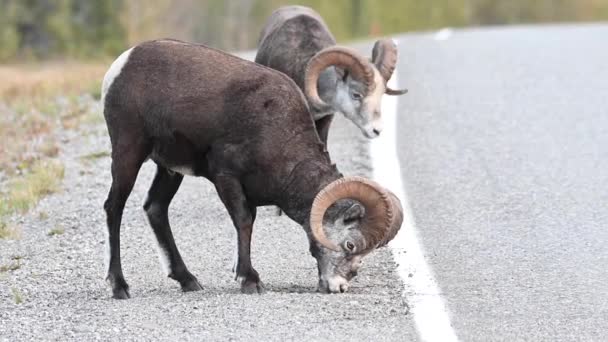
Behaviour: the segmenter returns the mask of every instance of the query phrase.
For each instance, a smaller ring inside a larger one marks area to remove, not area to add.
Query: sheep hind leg
[[[125,204],[131,192],[137,177],[139,170],[147,155],[146,147],[142,144],[135,143],[128,147],[123,149],[118,146],[129,146],[126,144],[117,144],[113,146],[111,171],[112,173],[112,184],[107,198],[104,204],[104,208],[106,212],[108,234],[107,245],[107,274],[106,279],[111,285],[114,299],[126,299],[130,298],[129,287],[123,275],[121,263],[120,242],[120,228]]]
[[[260,279],[258,272],[252,267],[250,252],[251,240],[253,225],[256,215],[256,208],[248,204],[241,185],[238,180],[227,176],[218,176],[214,183],[221,199],[228,211],[235,227],[237,231],[238,253],[238,257],[236,267],[236,278],[241,281],[241,292],[249,294],[264,292],[264,286]]]
[[[202,287],[196,278],[189,271],[185,265],[176,245],[174,239],[169,222],[168,213],[168,208],[174,196],[178,190],[183,179],[183,175],[176,173],[170,173],[164,166],[157,165],[157,172],[148,193],[144,206],[145,211],[158,243],[159,256],[167,274],[171,278],[179,282],[181,287],[184,292],[202,290]]]

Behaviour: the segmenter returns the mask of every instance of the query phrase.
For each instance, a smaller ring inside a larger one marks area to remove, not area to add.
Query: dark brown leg
[[[112,184],[107,199],[104,204],[107,218],[108,236],[107,246],[109,258],[108,263],[108,267],[106,280],[110,283],[113,293],[113,298],[120,299],[126,299],[130,297],[129,292],[129,287],[123,276],[120,252],[120,227],[125,204],[131,192],[140,168],[144,161],[148,153],[143,143],[132,142],[128,144],[122,142],[119,144],[113,144],[112,157]]]
[[[152,184],[149,190],[147,199],[144,206],[149,222],[157,239],[159,247],[160,258],[165,259],[163,263],[168,268],[167,272],[169,277],[179,282],[183,291],[193,291],[202,290],[201,286],[195,277],[190,273],[185,265],[176,245],[174,239],[169,222],[168,213],[169,206],[183,179],[183,175],[176,173],[169,173],[167,169],[157,164],[157,171]]]
[[[238,258],[236,268],[236,275],[237,279],[241,279],[241,291],[244,293],[263,293],[264,289],[258,273],[252,266],[250,254],[250,250],[252,231],[256,213],[256,208],[249,205],[245,196],[241,185],[238,179],[229,176],[219,175],[214,181],[217,191],[221,199],[228,211],[235,227],[237,231],[238,247]]]

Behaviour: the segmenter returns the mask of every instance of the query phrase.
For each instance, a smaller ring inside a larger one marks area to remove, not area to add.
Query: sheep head
[[[383,94],[394,95],[404,95],[408,90],[394,90],[388,87],[387,83],[395,68],[397,60],[397,47],[390,38],[377,41],[373,48],[371,61],[361,55],[353,49],[339,46],[334,46],[321,50],[310,59],[307,66],[304,85],[306,96],[313,109],[319,112],[340,111],[348,118],[359,127],[367,138],[376,138],[382,132],[381,99]],[[334,67],[338,75],[336,87],[331,97],[330,103],[326,103],[319,94],[318,81],[321,73],[329,67]]]
[[[318,193],[313,203],[310,215],[311,251],[318,262],[319,278],[319,290],[323,292],[345,292],[351,279],[356,275],[363,257],[375,249],[385,245],[394,238],[401,226],[403,219],[402,207],[396,196],[371,180],[359,177],[348,177],[339,179],[331,183]]]

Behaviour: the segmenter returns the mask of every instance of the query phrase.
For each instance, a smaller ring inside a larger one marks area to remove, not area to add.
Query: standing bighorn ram
[[[302,225],[309,238],[311,252],[318,264],[320,290],[326,292],[344,292],[359,267],[361,257],[392,240],[401,225],[402,211],[399,200],[390,192],[371,181],[357,177],[343,177],[331,162],[316,132],[306,101],[294,82],[282,73],[207,47],[173,40],[157,40],[143,43],[123,53],[111,66],[104,78],[102,86],[104,113],[112,145],[112,184],[104,207],[107,214],[109,260],[107,274],[115,298],[129,298],[128,286],[123,276],[120,255],[120,228],[123,209],[143,162],[151,158],[158,166],[144,206],[146,213],[168,267],[168,276],[178,281],[184,291],[201,290],[201,285],[186,267],[175,244],[168,218],[168,207],[185,174],[205,177],[213,183],[237,230],[238,246],[237,276],[241,279],[241,290],[246,293],[263,292],[263,286],[250,258],[250,243],[257,206],[278,205],[290,218]]]
[[[304,91],[311,109],[317,130],[322,141],[327,145],[328,131],[335,112],[340,112],[358,126],[367,138],[376,138],[382,132],[381,107],[382,94],[395,95],[405,94],[408,90],[393,90],[386,85],[395,68],[397,60],[397,49],[395,44],[390,38],[377,41],[373,48],[371,61],[352,49],[336,45],[336,41],[320,15],[310,8],[299,6],[287,6],[278,9],[272,13],[261,33],[255,62],[272,68],[287,74]]]

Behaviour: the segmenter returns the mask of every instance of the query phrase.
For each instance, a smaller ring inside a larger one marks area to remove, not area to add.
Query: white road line
[[[449,314],[447,310],[439,288],[434,278],[432,271],[426,262],[424,256],[423,248],[419,241],[415,223],[403,185],[399,163],[396,150],[397,139],[396,134],[397,96],[383,96],[382,115],[385,127],[380,137],[371,141],[370,148],[374,172],[374,179],[395,193],[401,201],[404,209],[404,221],[399,233],[389,245],[398,266],[398,272],[404,283],[404,296],[406,297],[415,321],[417,331],[422,341],[437,341],[446,342],[458,340],[450,322]],[[397,89],[397,74],[395,73],[389,83]]]

